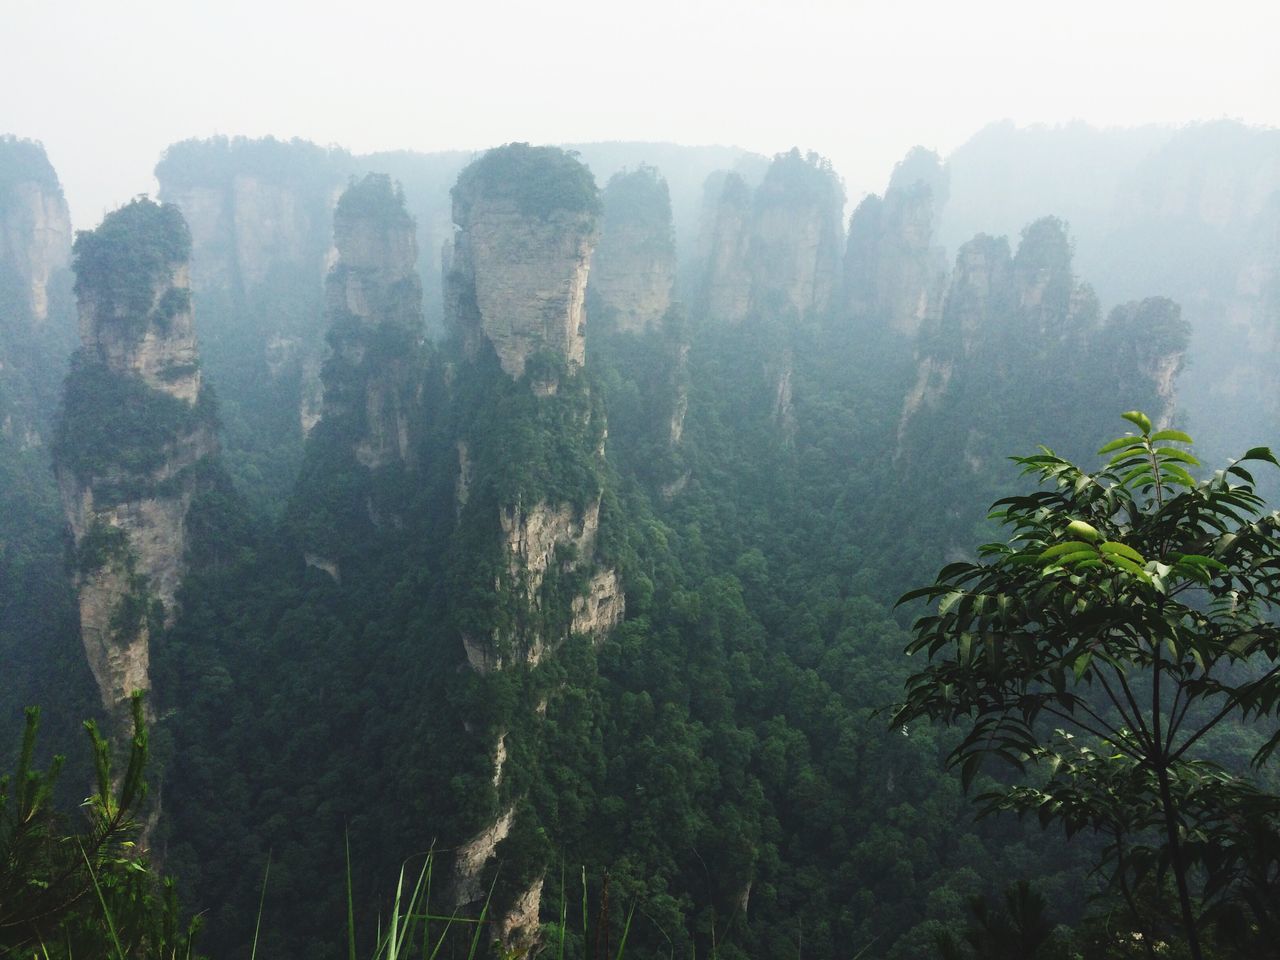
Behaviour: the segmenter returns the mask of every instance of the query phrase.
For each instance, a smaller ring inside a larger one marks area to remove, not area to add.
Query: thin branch
[[[1137,718],[1139,728],[1149,743],[1154,743],[1150,730],[1147,726],[1142,712],[1138,705],[1135,697],[1122,671],[1117,668],[1113,668],[1127,700],[1130,704]]]
[[[1046,705],[1043,709],[1047,712],[1074,725],[1098,738],[1111,744],[1134,760],[1139,763],[1146,763],[1146,758],[1136,753],[1131,749],[1125,746],[1123,736],[1117,731],[1113,731],[1111,735],[1099,731],[1084,723],[1078,718],[1058,710],[1054,707]]]
[[[1214,717],[1199,729],[1176,751],[1169,758],[1169,762],[1174,762],[1184,754],[1189,748],[1214,727],[1234,709],[1239,706],[1239,695],[1228,695],[1228,701]],[[1252,687],[1259,686],[1280,672],[1280,664],[1278,664],[1248,686]]]
[[[1140,713],[1135,713],[1133,719],[1121,704],[1108,683],[1101,669],[1096,674],[1107,696],[1128,728],[1136,734],[1140,734],[1145,738],[1146,734],[1145,727],[1140,725],[1141,717]],[[1115,671],[1119,674],[1119,669],[1113,665],[1107,664]]]

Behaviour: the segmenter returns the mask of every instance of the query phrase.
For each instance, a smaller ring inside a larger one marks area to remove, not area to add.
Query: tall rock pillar
[[[66,382],[54,458],[64,509],[76,544],[75,571],[83,643],[105,707],[114,711],[133,691],[149,689],[149,643],[153,633],[174,621],[178,588],[185,570],[187,512],[202,480],[202,466],[217,453],[212,411],[200,381],[189,280],[190,236],[178,208],[140,199],[108,215],[97,230],[80,234],[74,246],[75,288],[79,307],[81,344]]]

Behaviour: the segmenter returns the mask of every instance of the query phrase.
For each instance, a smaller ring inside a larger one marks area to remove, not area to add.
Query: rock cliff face
[[[475,606],[456,616],[468,665],[483,676],[510,670],[526,678],[572,634],[602,638],[623,616],[623,595],[618,576],[599,559],[604,441],[603,417],[581,372],[586,350],[585,294],[600,206],[592,177],[576,160],[559,150],[514,144],[490,151],[462,172],[453,193],[456,232],[446,279],[447,318],[462,353],[453,377],[460,422],[456,491],[459,543],[477,544],[493,565],[468,566],[467,577],[483,577],[468,591]],[[455,897],[465,903],[481,895],[480,877],[500,844],[521,829],[520,797],[506,787],[500,767],[509,747],[526,756],[538,739],[539,716],[522,708],[498,720],[495,819],[482,824],[455,859]],[[537,880],[500,908],[498,935],[507,947],[536,944],[541,881]],[[524,864],[537,877],[541,864]]]
[[[122,302],[100,284],[77,281],[77,291],[80,313],[80,335],[83,348],[95,361],[116,372],[127,372],[141,380],[150,389],[194,404],[200,392],[201,378],[197,357],[189,271],[187,263],[175,263],[166,275],[158,275],[152,284],[149,303],[142,301]],[[88,255],[81,251],[81,262],[87,265]]]
[[[57,178],[40,145],[3,136],[0,140],[0,268],[9,274],[6,281],[16,284],[34,325],[44,323],[49,317],[51,285],[58,273],[69,266],[72,235],[69,213]]]
[[[1056,127],[1015,128],[1010,122],[987,128],[948,157],[952,190],[940,232],[948,245],[977,232],[1007,232],[1050,210],[1070,223],[1076,242],[1076,263],[1107,305],[1140,299],[1157,292],[1177,300],[1193,329],[1189,351],[1195,359],[1179,377],[1180,406],[1187,410],[1187,427],[1211,460],[1231,456],[1256,442],[1258,398],[1275,396],[1266,358],[1255,347],[1269,336],[1275,314],[1260,296],[1262,238],[1267,211],[1280,193],[1280,131],[1226,120],[1185,125],[1099,130],[1077,123]],[[1074,175],[1081,168],[1091,172],[1087,179]]]
[[[490,151],[463,171],[453,192],[456,232],[447,284],[447,307],[469,353],[491,347],[507,375],[518,380],[524,376],[531,356],[544,353],[574,372],[585,359],[585,295],[591,258],[598,236],[599,201],[589,172],[561,150],[514,144]]]
[[[350,155],[299,141],[214,138],[171,145],[155,169],[162,199],[178,206],[189,224],[193,239],[190,282],[201,314],[203,360],[220,393],[229,462],[249,497],[268,509],[280,506],[301,462],[303,437],[318,422],[321,388],[319,377],[325,352],[324,277],[334,262],[332,215],[336,201],[357,165]]]
[[[751,302],[751,278],[748,255],[751,233],[751,213],[752,191],[737,173],[723,173],[710,176],[705,187],[699,261],[703,266],[704,275],[701,305],[705,315],[718,321],[734,324],[741,322],[749,313]]]
[[[912,338],[923,324],[938,321],[946,285],[945,253],[936,241],[937,214],[947,199],[947,174],[936,155],[917,147],[896,167],[884,199],[871,194],[861,202],[851,218],[844,263],[845,308],[856,327],[870,334],[886,329],[902,337]]]
[[[830,164],[813,153],[803,157],[797,149],[776,158],[755,195],[753,232],[750,253],[752,280],[752,301],[754,310],[790,309],[798,318],[828,312],[839,287],[844,191]]]
[[[185,569],[187,511],[202,482],[202,466],[217,453],[211,413],[202,401],[189,284],[190,236],[177,208],[139,200],[108,215],[98,230],[80,235],[75,246],[76,291],[80,309],[82,346],[67,380],[54,460],[66,516],[76,544],[75,586],[78,590],[82,640],[105,707],[115,710],[134,690],[149,689],[149,642],[154,631],[174,621],[176,594]]]
[[[334,230],[337,259],[326,280],[326,310],[333,353],[324,370],[324,418],[343,421],[356,458],[367,467],[378,468],[394,461],[405,463],[409,461],[410,429],[422,333],[422,294],[413,221],[405,211],[403,196],[386,176],[371,174],[343,194],[335,211]]]
[[[56,398],[55,393],[73,335],[69,305],[70,220],[58,178],[39,143],[0,136],[0,436],[23,450],[41,445]]]
[[[215,138],[204,141],[186,141],[170,146],[155,170],[163,199],[179,207],[189,225],[193,241],[192,280],[198,294],[218,289],[249,297],[274,274],[301,272],[314,277],[318,288],[329,252],[329,219],[346,177],[354,171],[354,161],[343,152],[325,150],[303,141],[281,142],[268,138],[261,140]]]
[[[1188,332],[1175,303],[1157,298],[1117,308],[1104,326],[1095,294],[1072,273],[1071,245],[1063,222],[1045,217],[1025,229],[1016,254],[1011,255],[1006,239],[979,235],[960,248],[939,318],[922,325],[917,342],[917,378],[904,401],[899,430],[899,454],[913,445],[923,452],[952,445],[951,456],[977,473],[999,458],[991,442],[991,422],[1031,439],[1052,430],[1082,455],[1090,453],[1097,425],[1078,419],[1076,405],[1046,406],[1044,397],[1069,397],[1081,390],[1108,397],[1117,409],[1141,408],[1167,423],[1173,415],[1173,380],[1181,368]]]
[[[803,156],[795,150],[777,156],[754,194],[750,194],[742,180],[733,173],[709,182],[708,223],[704,224],[706,273],[703,300],[708,317],[733,324],[749,316],[805,318],[828,312],[839,289],[842,248],[843,187],[827,162],[814,155]]]
[[[1190,333],[1189,324],[1183,319],[1180,306],[1168,298],[1154,297],[1121,305],[1112,310],[1099,337],[1098,364],[1111,373],[1116,388],[1123,389],[1135,380],[1144,387],[1149,403],[1143,407],[1159,430],[1172,426],[1177,404],[1176,381],[1185,364],[1186,346]]]
[[[614,174],[603,193],[603,223],[601,239],[592,262],[589,295],[591,299],[592,323],[622,332],[637,333],[658,329],[671,304],[677,265],[670,199],[665,181],[653,167],[642,166],[634,172]]]

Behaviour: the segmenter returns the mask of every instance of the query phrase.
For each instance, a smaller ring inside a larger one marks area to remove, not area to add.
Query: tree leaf
[[[1093,552],[1094,548],[1091,544],[1078,541],[1069,541],[1053,546],[1039,554],[1039,559],[1043,561],[1066,554],[1083,551]]]
[[[1136,550],[1126,544],[1116,541],[1106,541],[1100,547],[1101,551],[1108,554],[1124,556],[1135,563],[1141,565],[1145,565],[1146,561]]]
[[[1162,458],[1176,460],[1196,466],[1201,465],[1199,460],[1192,455],[1184,451],[1168,447],[1156,448],[1155,453]]]
[[[1137,426],[1142,433],[1144,437],[1150,434],[1152,425],[1149,417],[1140,411],[1127,411],[1120,416]]]

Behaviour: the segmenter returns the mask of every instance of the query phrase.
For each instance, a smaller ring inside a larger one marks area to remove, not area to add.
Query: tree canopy
[[[925,653],[931,662],[910,679],[893,723],[935,720],[968,728],[951,755],[967,786],[988,756],[1041,771],[1034,785],[1001,786],[984,797],[986,809],[1036,813],[1043,823],[1061,821],[1070,834],[1088,826],[1108,836],[1105,868],[1141,925],[1136,893],[1146,881],[1160,885],[1167,870],[1173,879],[1190,954],[1201,957],[1199,928],[1205,918],[1230,916],[1255,937],[1275,928],[1276,912],[1252,887],[1276,881],[1274,872],[1253,876],[1241,830],[1275,834],[1280,801],[1261,792],[1248,777],[1209,759],[1211,735],[1228,716],[1247,723],[1254,766],[1264,763],[1280,742],[1271,720],[1280,712],[1280,513],[1268,512],[1245,462],[1279,465],[1271,450],[1259,446],[1199,481],[1189,435],[1175,429],[1156,430],[1144,413],[1123,414],[1138,429],[1101,447],[1107,465],[1091,474],[1047,449],[1013,460],[1048,489],[998,500],[990,516],[1009,530],[1009,540],[980,546],[977,560],[945,565],[933,584],[906,593],[900,602],[927,599],[932,609],[916,621],[908,654]]]

